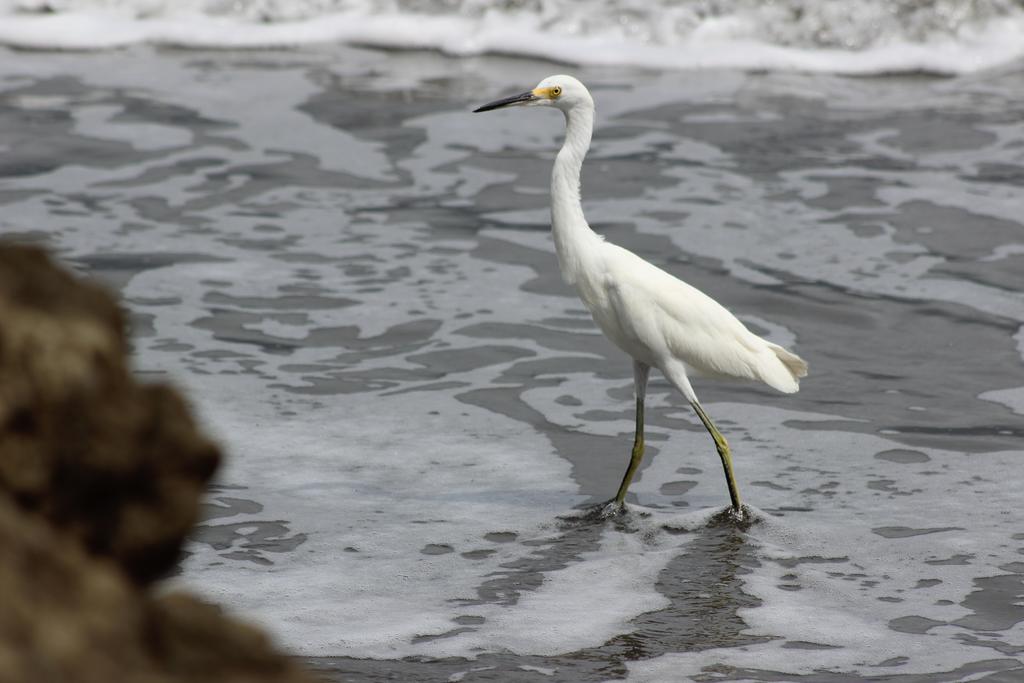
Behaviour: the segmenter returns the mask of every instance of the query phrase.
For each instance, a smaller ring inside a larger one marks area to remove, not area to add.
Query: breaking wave
[[[1024,57],[1024,0],[605,0],[232,0],[0,0],[0,44],[27,49],[108,49],[140,44],[171,45],[186,48],[260,48],[336,42],[391,48],[426,48],[457,56],[499,54],[545,58],[572,64],[692,69],[725,68],[867,74],[921,72],[956,75],[1004,65]]]

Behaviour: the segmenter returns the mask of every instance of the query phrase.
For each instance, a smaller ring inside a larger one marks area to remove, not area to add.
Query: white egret
[[[589,228],[580,203],[580,170],[591,141],[595,108],[588,89],[572,76],[558,75],[546,78],[532,90],[485,104],[474,111],[483,112],[510,106],[538,106],[558,108],[566,118],[565,140],[554,162],[551,183],[552,231],[562,278],[573,287],[606,337],[633,358],[636,407],[636,432],[630,460],[617,494],[606,509],[609,514],[623,509],[626,492],[644,453],[644,402],[649,371],[654,366],[684,395],[713,439],[722,462],[734,513],[743,515],[728,444],[701,405],[691,385],[689,375],[758,380],[782,392],[791,393],[799,390],[799,378],[807,375],[807,364],[800,357],[750,332],[733,314],[707,295],[619,246],[607,242]]]

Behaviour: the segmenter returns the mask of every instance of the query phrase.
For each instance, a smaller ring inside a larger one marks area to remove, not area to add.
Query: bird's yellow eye
[[[555,86],[551,88],[550,93],[553,98],[560,96],[562,92],[562,88],[559,86]]]

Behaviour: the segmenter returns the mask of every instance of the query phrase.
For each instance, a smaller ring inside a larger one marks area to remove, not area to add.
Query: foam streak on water
[[[231,3],[220,0],[0,0],[0,44],[37,49],[101,49],[147,43],[192,48],[253,48],[343,42],[394,48],[428,48],[459,56],[499,53],[543,58],[577,64],[692,69],[717,68],[790,70],[855,74],[918,72],[951,74],[966,73],[1010,63],[1024,54],[1024,8],[1018,0],[934,0],[866,0],[852,4],[843,0],[741,0],[670,2],[544,0],[539,2],[422,1],[330,0],[245,0]]]

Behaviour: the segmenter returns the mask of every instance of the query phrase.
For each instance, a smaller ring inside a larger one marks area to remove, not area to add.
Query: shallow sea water
[[[315,668],[338,680],[497,681],[889,681],[1020,680],[1024,675],[1024,521],[1020,512],[1024,473],[1024,224],[1024,72],[1015,68],[952,79],[576,69],[599,103],[597,133],[582,177],[585,208],[596,230],[715,296],[755,330],[798,351],[812,367],[799,395],[783,396],[761,386],[695,380],[697,392],[732,444],[751,523],[738,525],[718,515],[729,501],[712,443],[685,403],[656,375],[648,403],[648,456],[631,491],[629,515],[608,522],[585,515],[617,487],[632,439],[632,379],[629,361],[601,337],[572,291],[560,282],[548,231],[547,180],[563,124],[554,112],[522,110],[472,116],[471,106],[524,89],[568,67],[521,59],[451,59],[428,53],[328,47],[274,52],[191,52],[143,48],[85,55],[0,51],[0,235],[48,246],[66,263],[110,284],[131,311],[138,373],[180,385],[229,454],[175,582],[260,621]]]

